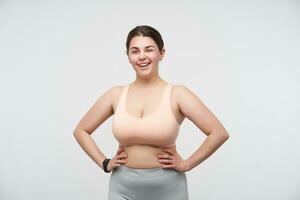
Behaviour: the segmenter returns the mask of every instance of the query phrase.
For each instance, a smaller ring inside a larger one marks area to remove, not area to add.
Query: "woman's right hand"
[[[125,149],[124,147],[120,147],[116,153],[116,155],[112,158],[111,159],[108,164],[107,169],[109,171],[111,171],[123,164],[125,164],[127,161],[127,152],[126,154]]]

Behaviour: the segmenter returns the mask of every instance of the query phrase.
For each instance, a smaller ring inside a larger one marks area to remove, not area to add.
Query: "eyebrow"
[[[145,48],[153,47],[154,49],[154,46],[152,45],[148,45],[150,46],[145,46]],[[132,47],[129,49],[138,49],[138,47]]]

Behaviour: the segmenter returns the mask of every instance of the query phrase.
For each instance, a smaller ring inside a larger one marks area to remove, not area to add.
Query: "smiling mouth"
[[[151,62],[147,63],[146,63],[138,65],[140,67],[147,67]]]

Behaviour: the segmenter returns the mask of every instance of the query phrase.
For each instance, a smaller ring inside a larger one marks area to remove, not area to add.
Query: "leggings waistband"
[[[129,176],[142,176],[146,177],[161,176],[172,173],[180,173],[184,174],[184,172],[180,172],[174,169],[168,168],[157,167],[153,168],[141,169],[132,168],[122,165],[118,167],[113,171],[113,173],[118,172],[122,172],[120,173],[125,174]]]

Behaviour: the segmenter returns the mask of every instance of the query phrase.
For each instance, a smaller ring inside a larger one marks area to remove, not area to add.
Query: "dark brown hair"
[[[146,25],[140,25],[142,26],[137,26],[128,33],[126,44],[126,52],[128,56],[128,52],[131,39],[136,36],[140,36],[149,37],[153,39],[157,45],[160,51],[162,51],[163,47],[164,47],[164,43],[162,39],[161,35],[157,30],[150,26]]]

